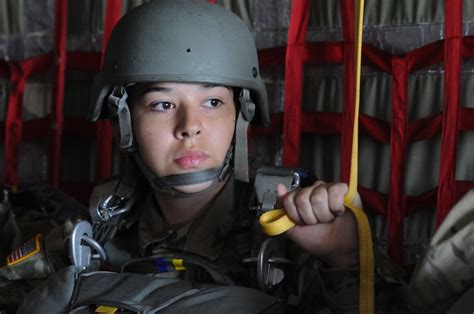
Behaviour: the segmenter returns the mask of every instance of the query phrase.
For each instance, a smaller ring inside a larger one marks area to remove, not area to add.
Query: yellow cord
[[[357,194],[358,176],[358,136],[359,130],[358,123],[359,119],[360,93],[361,59],[364,4],[364,0],[355,0],[355,7],[356,11],[355,18],[356,63],[355,109],[352,144],[350,178],[348,192],[345,196],[344,201],[345,207],[349,208],[354,215],[358,224],[359,247],[360,279],[359,300],[359,314],[374,313],[374,262],[371,232],[367,217],[362,208],[356,207],[353,202]],[[264,213],[259,220],[261,226],[264,233],[270,236],[278,235],[285,232],[294,226],[294,222],[291,221],[282,208]]]
[[[274,210],[268,211],[261,215],[259,219],[260,224],[263,232],[267,235],[271,236],[275,236],[285,232],[296,224],[288,217],[283,209],[276,209]]]
[[[358,225],[359,243],[360,284],[359,295],[359,313],[374,313],[374,262],[371,232],[367,217],[362,208],[355,207],[353,202],[357,193],[358,167],[358,147],[360,92],[361,64],[364,5],[364,0],[355,0],[355,39],[356,45],[355,94],[355,109],[353,131],[350,180],[348,192],[345,197],[344,201],[344,205],[351,210],[355,217]]]

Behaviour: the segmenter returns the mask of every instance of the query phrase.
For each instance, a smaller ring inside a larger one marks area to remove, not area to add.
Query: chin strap
[[[108,109],[110,114],[113,119],[117,120],[118,124],[119,131],[120,137],[116,138],[116,142],[119,147],[122,151],[135,151],[134,139],[131,118],[130,110],[128,105],[126,101],[128,97],[127,91],[124,86],[115,86],[111,93],[108,97]]]
[[[239,100],[241,108],[237,119],[235,135],[236,141],[235,157],[234,164],[235,178],[240,181],[249,182],[248,159],[248,137],[247,135],[249,123],[253,118],[255,114],[255,106],[250,97],[250,93],[248,89],[242,89],[241,93],[239,96]]]
[[[138,152],[133,152],[132,155],[140,169],[150,183],[153,189],[161,192],[165,192],[173,195],[188,196],[196,193],[183,193],[176,190],[175,187],[181,186],[192,185],[212,181],[214,183],[223,181],[231,168],[230,165],[232,157],[232,145],[228,151],[222,166],[219,168],[213,168],[180,174],[176,174],[162,177],[157,176],[146,164],[141,157]]]

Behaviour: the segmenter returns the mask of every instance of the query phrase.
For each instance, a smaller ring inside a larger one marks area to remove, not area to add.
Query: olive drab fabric
[[[454,206],[434,236],[423,258],[419,263],[413,275],[407,291],[407,298],[418,311],[426,311],[432,313],[445,313],[455,301],[464,293],[474,287],[474,189],[472,189]],[[463,309],[466,313],[474,311],[474,302],[470,299],[470,305]]]
[[[107,306],[122,309],[129,313],[191,313],[196,314],[203,313],[285,313],[283,308],[277,299],[257,290],[243,287],[204,284],[173,278],[162,278],[158,279],[152,276],[127,273],[99,272],[78,273],[73,266],[64,269],[57,273],[31,293],[20,306],[18,313],[95,313],[98,306]]]
[[[268,103],[265,85],[260,75],[256,47],[250,31],[241,19],[221,6],[210,5],[204,1],[174,0],[152,1],[132,10],[121,19],[112,32],[106,50],[104,66],[94,82],[92,93],[92,105],[89,118],[94,121],[98,119],[103,109],[104,100],[114,86],[140,82],[158,82],[162,81],[177,82],[203,83],[245,88],[250,90],[252,98],[257,106],[257,114],[262,124],[269,125]]]
[[[8,191],[8,196],[1,205],[3,218],[0,222],[1,237],[0,284],[0,311],[14,312],[14,310],[27,293],[57,270],[69,265],[69,260],[64,250],[64,240],[71,231],[76,220],[87,218],[87,211],[84,206],[66,194],[44,183],[31,183],[19,186],[18,191]]]

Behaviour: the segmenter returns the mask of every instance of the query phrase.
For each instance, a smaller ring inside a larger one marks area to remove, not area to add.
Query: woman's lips
[[[197,168],[210,157],[205,153],[199,150],[186,150],[181,152],[180,152],[174,160],[174,161],[181,169]]]

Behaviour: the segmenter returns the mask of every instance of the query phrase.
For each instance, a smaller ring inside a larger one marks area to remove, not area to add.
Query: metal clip
[[[124,150],[131,149],[133,150],[133,134],[132,127],[130,110],[128,106],[126,101],[128,97],[127,91],[124,86],[116,86],[108,97],[108,108],[110,113],[112,117],[118,119],[118,123],[120,135],[120,138],[118,142],[119,147]]]
[[[276,188],[277,184],[282,184],[286,186],[289,192],[296,190],[300,185],[300,177],[299,173],[290,168],[278,167],[262,167],[257,170],[257,175],[255,181],[255,188],[260,214],[263,212],[274,209],[275,206],[278,199]]]
[[[276,285],[281,282],[284,278],[284,272],[281,268],[276,266],[291,264],[291,261],[287,259],[277,257],[279,253],[278,242],[273,238],[267,238],[263,243],[259,251],[257,259],[257,278],[260,289],[266,292],[268,292]]]
[[[288,192],[291,192],[299,188],[301,180],[300,175],[296,170],[293,174],[293,181],[291,186]]]
[[[106,262],[107,258],[106,253],[102,246],[95,241],[93,237],[92,227],[90,223],[86,221],[81,221],[75,225],[69,239],[70,241],[70,257],[74,266],[80,271],[87,269],[93,259],[99,259],[103,262]],[[92,249],[98,253],[96,255],[92,254]]]
[[[267,238],[261,246],[257,257],[251,257],[243,260],[243,264],[256,264],[257,268],[257,282],[260,289],[268,293],[273,287],[281,282],[284,278],[284,268],[294,263],[292,261],[283,257],[279,257],[280,253],[277,241],[273,238]]]
[[[121,198],[114,195],[109,195],[106,199],[101,202],[97,208],[97,213],[99,217],[100,217],[102,221],[107,221],[114,216],[122,214],[130,210],[131,206],[131,202],[127,202],[124,207],[119,205],[125,200]]]

